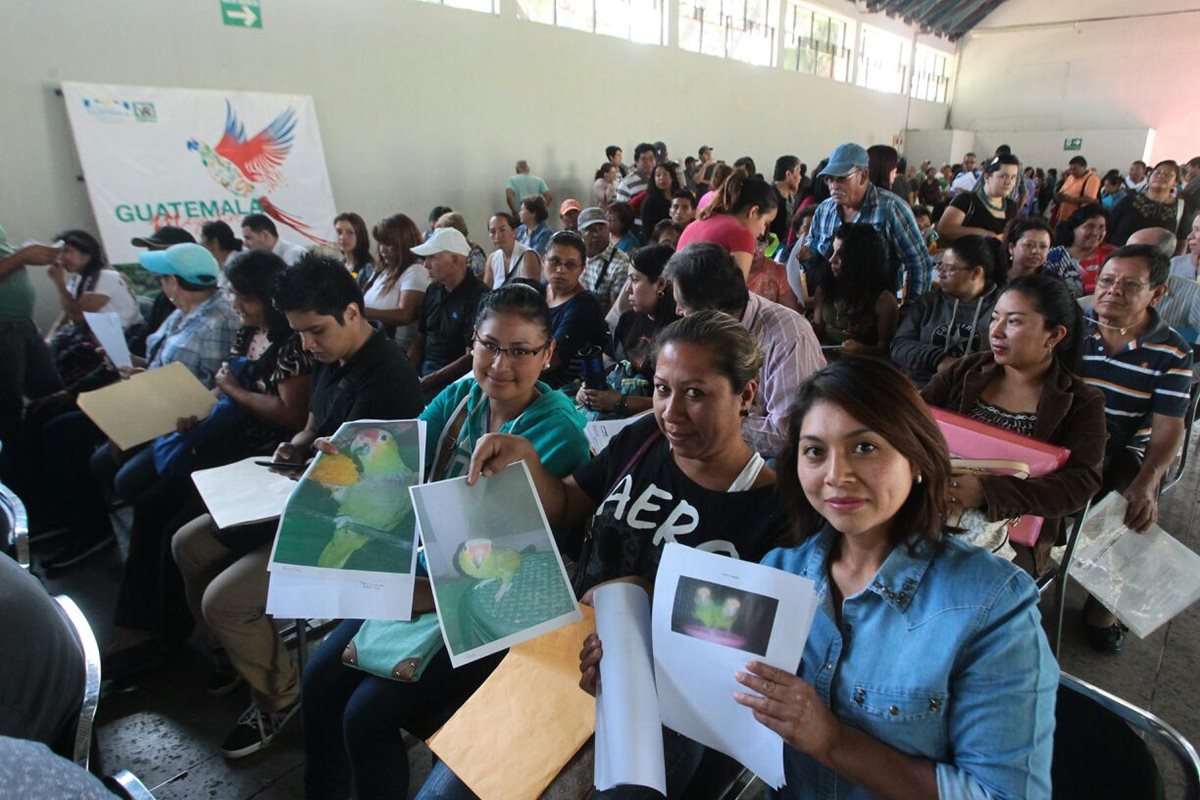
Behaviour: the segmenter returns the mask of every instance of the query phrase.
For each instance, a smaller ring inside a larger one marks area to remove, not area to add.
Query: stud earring
[[[923,483],[923,475],[919,473],[918,473],[916,477],[915,481],[918,485]]]

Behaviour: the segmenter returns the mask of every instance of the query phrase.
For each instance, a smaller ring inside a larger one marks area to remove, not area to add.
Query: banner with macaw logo
[[[62,88],[91,203],[109,259],[116,264],[136,261],[138,251],[130,241],[167,224],[182,227],[197,235],[204,222],[218,219],[226,221],[240,237],[240,219],[251,213],[265,213],[275,221],[281,237],[302,245],[331,245],[336,211],[314,104],[310,96],[247,92],[125,86],[64,82]]]

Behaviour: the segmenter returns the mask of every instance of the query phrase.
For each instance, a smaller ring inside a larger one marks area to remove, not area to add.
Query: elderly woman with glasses
[[[939,285],[909,304],[891,342],[890,351],[891,360],[903,369],[920,388],[936,374],[948,369],[961,357],[988,349],[988,328],[999,293],[996,282],[996,246],[994,241],[970,234],[957,240],[947,248],[937,269]]]
[[[982,178],[978,181],[974,191],[961,193],[953,199],[942,215],[938,223],[938,234],[943,241],[950,241],[968,235],[1003,238],[1006,225],[1019,214],[1019,204],[1009,196],[1020,181],[1020,163],[1017,157],[1010,154],[997,156],[985,163]]]
[[[607,341],[608,335],[604,312],[598,299],[579,282],[587,259],[587,248],[581,236],[573,231],[560,231],[550,238],[543,263],[545,284],[544,292],[552,322],[551,333],[555,346],[542,379],[553,388],[561,388],[580,377],[582,370],[582,354],[593,349],[597,357]]]
[[[491,292],[481,301],[472,341],[472,374],[444,389],[421,414],[429,429],[425,471],[430,481],[465,475],[477,442],[486,434],[507,434],[526,442],[546,472],[562,478],[588,461],[588,444],[582,430],[583,421],[570,398],[538,379],[556,354],[550,311],[540,291],[517,282]],[[501,659],[503,652],[454,670],[444,650],[433,658],[418,681],[409,683],[389,680],[343,665],[341,653],[361,627],[361,621],[346,621],[333,631],[305,668],[302,684],[306,758],[305,785],[307,797],[405,797],[408,792],[408,766],[401,729],[434,730],[478,687]],[[419,579],[413,607],[414,616],[435,611],[427,580]]]

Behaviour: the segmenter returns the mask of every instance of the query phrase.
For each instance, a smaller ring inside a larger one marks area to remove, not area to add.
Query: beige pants
[[[299,673],[265,609],[268,589],[268,565],[271,543],[241,556],[216,539],[211,516],[205,514],[179,528],[172,540],[172,551],[184,579],[187,600],[195,618],[204,620],[212,634],[227,653],[234,667],[249,685],[260,708],[266,711],[277,711],[292,704],[299,695]]]

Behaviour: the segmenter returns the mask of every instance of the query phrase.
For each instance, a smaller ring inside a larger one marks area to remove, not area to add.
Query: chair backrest
[[[17,495],[4,484],[0,484],[0,524],[3,528],[6,549],[21,567],[28,569],[30,564],[28,522],[25,506]]]
[[[101,662],[98,644],[90,625],[82,612],[72,599],[65,595],[57,595],[53,598],[60,606],[73,629],[84,656],[85,672],[81,707],[75,733],[75,738],[72,757],[75,762],[86,769],[89,764],[95,714],[99,699],[101,678]]]
[[[1165,748],[1177,761],[1183,773],[1184,789],[1183,797],[1187,800],[1200,799],[1200,758],[1190,743],[1173,728],[1154,715],[1086,682],[1062,672],[1058,691],[1052,776],[1055,800],[1072,800],[1076,798],[1119,797],[1123,800],[1164,798],[1162,771],[1146,743],[1137,733],[1144,733]]]

